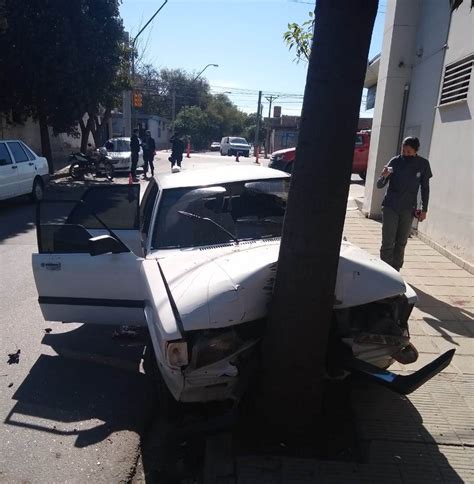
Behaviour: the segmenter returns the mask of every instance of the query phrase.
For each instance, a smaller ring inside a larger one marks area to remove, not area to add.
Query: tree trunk
[[[87,150],[87,146],[89,138],[90,131],[89,124],[89,119],[86,125],[82,119],[79,122],[80,127],[81,131],[81,142],[80,151],[85,154]]]
[[[333,310],[335,284],[350,181],[355,137],[371,35],[378,5],[378,0],[318,0],[316,4],[314,44],[309,62],[299,138],[283,232],[270,315],[263,345],[263,407],[268,424],[280,435],[299,437],[314,436],[315,427],[320,418],[327,345]]]
[[[42,155],[47,159],[48,163],[49,173],[52,174],[54,173],[54,169],[52,153],[49,132],[46,116],[41,113],[38,118],[40,131],[40,135],[42,151]]]

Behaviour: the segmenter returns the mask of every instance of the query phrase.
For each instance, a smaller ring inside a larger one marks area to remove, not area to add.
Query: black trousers
[[[171,164],[172,168],[176,163],[180,168],[183,158],[183,153],[172,153],[170,159]]]
[[[139,153],[137,152],[132,152],[131,155],[131,173],[134,178],[136,175],[136,171],[139,157]]]
[[[145,152],[143,153],[144,165],[144,174],[146,175],[148,171],[148,167],[150,168],[152,176],[154,173],[154,153],[152,152]]]

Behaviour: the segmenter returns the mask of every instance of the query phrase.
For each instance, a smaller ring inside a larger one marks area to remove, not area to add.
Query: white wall
[[[29,118],[24,124],[11,125],[6,123],[4,119],[0,117],[0,138],[7,139],[21,139],[38,154],[42,155],[40,132],[38,123]],[[80,137],[75,137],[62,133],[55,136],[50,128],[50,139],[53,156],[56,159],[67,157],[71,152],[79,150],[80,146]],[[92,136],[89,137],[90,141],[93,142]]]
[[[434,176],[431,182],[431,192],[428,219],[417,227],[420,232],[457,255],[470,262],[474,262],[473,190],[474,178],[473,174],[474,154],[474,72],[471,78],[467,102],[463,102],[435,108],[433,130],[428,154]],[[464,1],[457,11],[453,11],[444,65],[457,61],[474,52],[474,11],[470,7],[470,2]]]

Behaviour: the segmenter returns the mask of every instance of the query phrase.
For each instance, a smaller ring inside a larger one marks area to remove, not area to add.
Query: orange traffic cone
[[[133,184],[133,179],[132,174],[133,173],[129,172],[128,183],[129,185]]]

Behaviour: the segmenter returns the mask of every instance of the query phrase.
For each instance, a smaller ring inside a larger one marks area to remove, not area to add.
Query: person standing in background
[[[389,184],[382,204],[383,208],[382,243],[380,251],[380,258],[398,271],[402,268],[404,261],[404,252],[411,229],[414,217],[418,218],[419,222],[426,220],[429,198],[429,179],[433,176],[428,159],[418,156],[420,143],[417,137],[408,137],[402,142],[401,155],[392,158],[384,168],[377,182],[377,188],[383,188]],[[421,200],[422,204],[421,211],[417,209],[418,190],[421,190]]]
[[[136,171],[139,157],[140,145],[140,141],[138,137],[139,131],[138,129],[134,129],[133,132],[130,143],[131,157],[131,173],[133,181],[137,181],[136,175]]]
[[[150,167],[152,178],[154,175],[154,158],[156,149],[156,145],[155,141],[151,136],[151,132],[147,129],[144,139],[142,143],[143,154],[144,164],[144,178],[147,178],[148,167]]]

